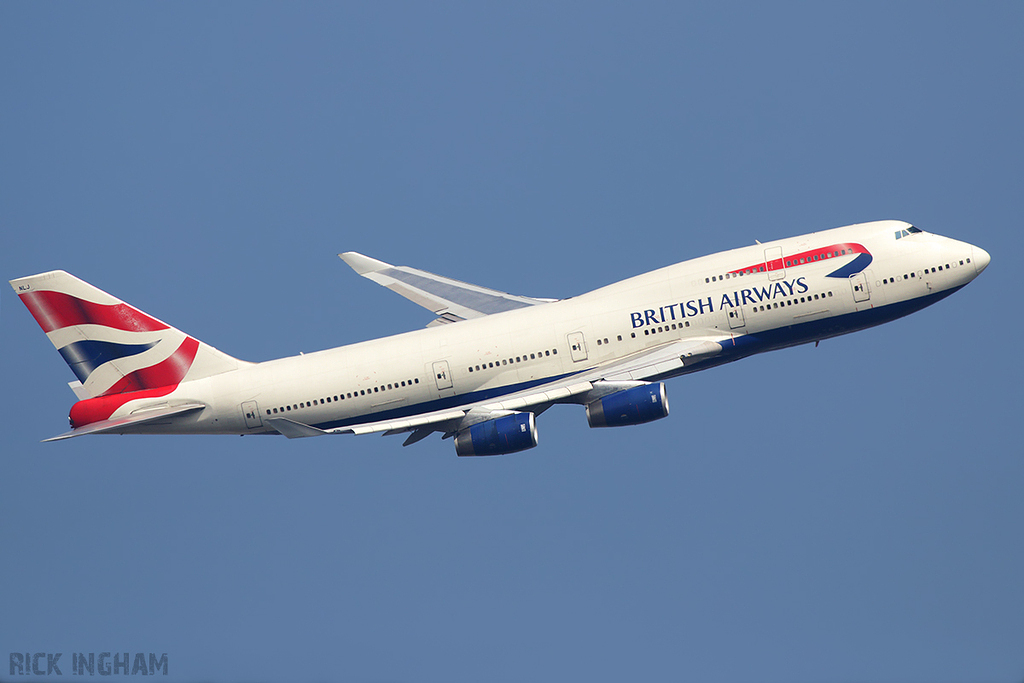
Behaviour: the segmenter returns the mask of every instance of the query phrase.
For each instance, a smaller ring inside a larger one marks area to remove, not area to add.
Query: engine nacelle
[[[664,384],[659,382],[634,387],[608,395],[587,405],[585,410],[590,428],[605,427],[612,427],[641,424],[666,417],[670,413]]]
[[[483,456],[507,454],[525,450],[537,446],[538,440],[534,414],[530,412],[520,412],[475,424],[457,434],[455,438],[456,453],[460,456]]]

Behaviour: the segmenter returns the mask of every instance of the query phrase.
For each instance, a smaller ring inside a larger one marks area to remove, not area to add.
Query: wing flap
[[[333,429],[329,433],[348,434],[364,434],[390,431],[397,433],[409,431],[414,429],[461,419],[466,415],[467,411],[461,409],[437,411],[410,418],[377,422],[372,422]]]

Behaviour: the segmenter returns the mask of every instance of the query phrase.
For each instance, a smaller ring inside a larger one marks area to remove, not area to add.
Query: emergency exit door
[[[855,302],[862,302],[870,300],[870,294],[868,287],[867,280],[864,273],[857,273],[849,277]]]
[[[567,335],[572,361],[577,362],[587,360],[588,356],[584,336],[582,332],[574,332]]]

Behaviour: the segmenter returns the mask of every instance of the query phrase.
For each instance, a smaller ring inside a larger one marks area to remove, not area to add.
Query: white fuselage
[[[277,433],[263,422],[267,417],[284,417],[323,429],[452,407],[516,391],[675,340],[706,337],[727,338],[725,353],[672,374],[683,374],[757,353],[843,334],[901,317],[939,300],[971,281],[988,263],[988,254],[972,245],[921,231],[898,239],[894,236],[909,225],[894,220],[834,229],[704,256],[637,276],[572,298],[308,354],[259,363],[200,380],[182,382],[168,399],[186,398],[204,403],[210,408],[166,425],[138,426],[137,433]],[[848,275],[836,271],[856,259],[869,264]],[[131,403],[118,412],[131,412]]]

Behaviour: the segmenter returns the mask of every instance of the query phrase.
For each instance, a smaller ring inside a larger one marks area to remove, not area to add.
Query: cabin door
[[[730,307],[728,310],[729,323],[731,329],[736,329],[741,328],[745,325],[744,316],[743,318],[742,308],[738,307]]]
[[[433,362],[432,366],[438,390],[450,389],[453,385],[450,370],[446,360]]]
[[[765,250],[765,261],[767,274],[770,281],[780,280],[785,278],[785,266],[781,247],[773,247]]]
[[[870,295],[865,274],[862,272],[849,276],[855,302],[862,302],[870,300]]]
[[[257,428],[262,426],[262,422],[259,413],[257,402],[253,401],[248,401],[241,404],[241,408],[244,416],[247,428],[252,429]]]
[[[571,357],[574,362],[585,361],[588,357],[584,336],[582,332],[573,332],[567,336]]]

